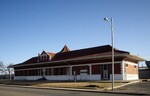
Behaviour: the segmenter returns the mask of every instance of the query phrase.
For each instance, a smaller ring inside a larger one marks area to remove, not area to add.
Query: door
[[[106,80],[108,79],[108,70],[103,70],[103,79]]]
[[[108,65],[103,65],[103,72],[102,79],[104,80],[108,80],[109,79],[108,76],[109,78],[108,73]]]

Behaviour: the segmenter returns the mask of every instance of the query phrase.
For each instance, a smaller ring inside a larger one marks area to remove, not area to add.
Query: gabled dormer
[[[38,54],[38,58],[37,62],[45,62],[50,61],[55,54],[53,53],[48,52],[44,51],[40,54]]]
[[[69,52],[71,50],[66,46],[68,45],[65,45],[60,52]]]

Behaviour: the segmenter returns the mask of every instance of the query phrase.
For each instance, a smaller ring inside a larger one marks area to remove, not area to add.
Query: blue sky
[[[138,55],[148,60],[150,60],[150,27],[150,0],[0,0],[0,46],[1,44],[0,51],[0,61],[2,61],[6,64],[12,63],[16,64],[24,61],[30,58],[35,56],[44,50],[51,52],[56,52],[60,51],[65,44],[72,50],[111,44],[110,31],[109,26],[107,22],[102,19],[105,17],[113,17],[114,21],[115,41],[115,47],[119,49],[131,52],[133,54]]]

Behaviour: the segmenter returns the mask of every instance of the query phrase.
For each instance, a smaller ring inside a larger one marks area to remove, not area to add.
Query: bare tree
[[[0,61],[0,72],[1,74],[0,75],[3,75],[6,71],[6,66],[2,63],[4,62]]]
[[[2,72],[2,69],[3,63],[4,62],[0,61],[0,72]]]
[[[8,75],[10,80],[11,80],[12,76],[13,73],[14,75],[14,71],[13,68],[9,67],[14,64],[11,63],[6,65],[7,64],[4,64],[1,60],[0,63],[0,72],[1,78],[8,78]]]
[[[9,76],[10,81],[12,78],[12,74],[14,74],[14,69],[9,66],[13,65],[13,63],[9,64],[7,67],[7,69]]]

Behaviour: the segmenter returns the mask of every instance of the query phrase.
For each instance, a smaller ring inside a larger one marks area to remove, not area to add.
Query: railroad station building
[[[15,69],[15,74],[14,79],[17,80],[38,80],[43,79],[55,81],[68,81],[75,80],[75,79],[79,81],[98,80],[111,80],[112,76],[112,48],[110,45],[106,45],[88,48],[75,50],[71,50],[65,45],[62,49],[62,50],[56,53],[43,51],[36,56],[29,59],[19,64],[14,64],[16,65],[10,66]],[[130,52],[124,51],[114,48],[114,75],[114,79],[117,80],[135,80],[139,79],[138,70],[138,65],[140,61],[144,61],[144,59],[138,56],[134,55],[133,56]]]

